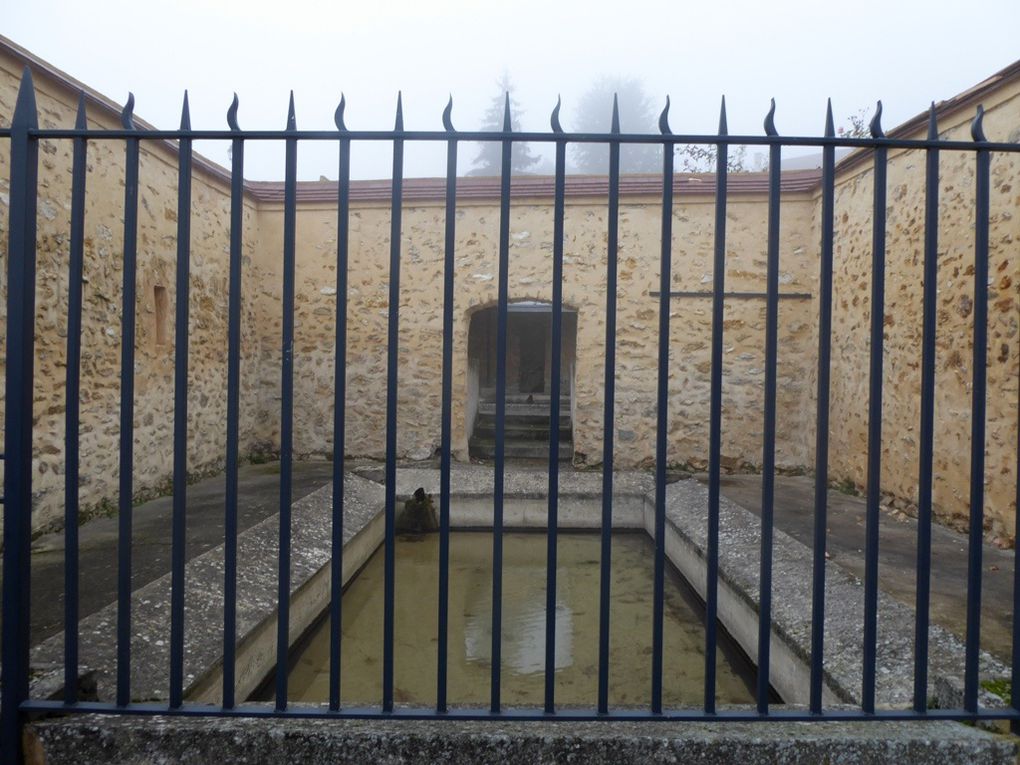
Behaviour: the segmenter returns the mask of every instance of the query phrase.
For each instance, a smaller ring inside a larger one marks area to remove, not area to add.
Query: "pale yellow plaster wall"
[[[125,144],[123,140],[89,142],[85,231],[81,377],[80,500],[86,513],[105,503],[116,503],[119,477],[119,421]],[[139,182],[134,435],[134,492],[142,496],[164,491],[172,474],[175,280],[177,210],[177,157],[172,148],[149,140],[142,145]],[[71,140],[43,140],[39,154],[33,486],[34,506],[33,527],[39,529],[63,522],[65,449],[64,442],[71,164]],[[193,473],[222,469],[225,457],[229,186],[196,169],[192,186],[188,468]],[[243,305],[241,424],[242,453],[251,449],[258,410],[256,364],[258,353],[254,300]],[[78,94],[37,71],[34,78],[40,128],[68,128],[74,126]],[[4,320],[6,309],[10,142],[0,144],[0,267]],[[0,55],[0,122],[9,127],[23,64],[6,54]],[[244,211],[246,280],[259,281],[250,263],[257,245],[256,208],[249,198]],[[154,286],[165,286],[169,306],[166,343],[157,345]],[[119,120],[92,102],[88,122],[92,128],[120,128]]]
[[[969,516],[973,332],[975,185],[973,152],[940,151],[934,499],[936,513],[948,521]],[[918,474],[925,194],[925,155],[919,151],[891,151],[888,169],[884,392],[882,440],[882,491],[902,500],[917,501]],[[986,526],[991,535],[1013,537],[1015,508],[1020,296],[1020,155],[1001,153],[992,156],[990,233],[987,424],[985,477]],[[848,479],[862,488],[867,482],[867,427],[873,185],[873,162],[869,157],[865,163],[837,176],[830,467],[834,478]],[[1020,87],[1015,83],[992,94],[985,100],[985,132],[991,141],[1016,141],[1020,135]],[[969,141],[973,107],[942,117],[939,126],[941,139]],[[924,130],[911,137],[924,138]]]

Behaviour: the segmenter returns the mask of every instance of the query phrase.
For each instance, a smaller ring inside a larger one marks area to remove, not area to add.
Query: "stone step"
[[[506,420],[504,425],[505,440],[548,441],[549,437],[549,421],[547,417],[544,421],[536,422],[521,422],[517,420]],[[483,420],[479,418],[476,422],[473,436],[483,439],[494,439],[496,428],[495,421],[490,419]],[[561,441],[571,439],[572,430],[568,419],[565,423],[561,422],[559,430]]]
[[[513,417],[526,418],[544,418],[548,420],[550,412],[549,403],[508,403],[505,407],[505,414],[507,418]],[[477,413],[479,417],[485,416],[494,417],[496,413],[496,404],[492,402],[480,402]],[[561,406],[560,412],[561,422],[564,418],[569,421],[570,415],[570,406]]]
[[[543,403],[547,406],[551,399],[551,395],[547,393],[506,393],[505,400],[509,403]],[[491,389],[482,389],[479,394],[479,401],[485,403],[494,403],[496,400],[495,390]],[[560,400],[562,405],[569,405],[570,397],[568,392],[561,392]]]
[[[549,453],[548,442],[544,443],[540,441],[505,441],[504,454],[506,458],[535,459],[548,459]],[[483,439],[472,437],[469,443],[469,452],[471,457],[481,459],[494,459],[496,442],[490,439]],[[560,461],[570,461],[573,456],[573,444],[571,440],[560,442]]]

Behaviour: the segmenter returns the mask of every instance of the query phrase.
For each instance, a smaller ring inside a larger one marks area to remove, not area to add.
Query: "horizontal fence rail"
[[[988,708],[978,704],[978,654],[980,645],[991,156],[1020,152],[1020,144],[987,141],[979,108],[973,122],[972,141],[940,140],[933,106],[925,139],[889,137],[882,131],[880,102],[866,138],[835,135],[830,105],[822,136],[780,136],[769,109],[764,135],[729,136],[724,100],[717,133],[697,135],[671,133],[668,99],[656,135],[622,133],[615,100],[608,133],[565,133],[554,109],[549,133],[512,132],[509,97],[501,132],[455,131],[450,100],[442,118],[444,131],[405,131],[399,97],[393,131],[349,131],[344,122],[345,101],[336,110],[336,131],[298,130],[292,97],[284,130],[241,130],[236,97],[228,112],[228,130],[192,130],[186,95],[179,130],[152,130],[134,126],[132,97],[122,115],[122,129],[87,128],[83,93],[74,128],[39,129],[32,78],[24,74],[11,126],[0,135],[11,143],[4,444],[2,719],[4,747],[19,747],[20,730],[27,713],[53,712],[426,719],[676,720],[1020,720],[1020,695],[1017,688],[1008,707]],[[409,709],[393,695],[403,150],[409,141],[446,143],[442,325],[437,696],[433,707]],[[501,694],[508,311],[511,257],[511,153],[515,142],[548,142],[555,150],[543,705],[534,709],[508,708]],[[464,708],[448,695],[454,302],[456,285],[457,147],[465,141],[497,142],[500,146],[490,702],[487,708]],[[598,682],[590,710],[557,706],[555,684],[566,147],[589,142],[609,145],[607,222],[599,634],[587,636],[598,649]],[[609,703],[620,147],[644,143],[664,147],[658,300],[651,685],[646,706],[617,709]],[[377,709],[341,705],[341,594],[343,581],[346,380],[352,142],[383,141],[393,144],[387,315],[382,703]],[[244,147],[248,141],[281,141],[286,146],[283,206],[277,670],[273,705],[260,707],[236,698],[238,560],[237,561]],[[334,141],[338,147],[328,705],[309,707],[289,703],[286,671],[290,643],[297,159],[302,141]],[[144,141],[174,141],[178,157],[171,590],[168,704],[137,703],[131,697],[131,596],[135,319],[140,150]],[[79,686],[79,447],[84,217],[88,144],[97,139],[122,141],[126,168],[123,200],[116,697],[112,703],[81,700]],[[786,147],[821,147],[810,703],[802,708],[770,700],[779,304],[782,298],[813,299],[811,294],[780,292],[781,154]],[[231,145],[226,420],[222,704],[198,705],[184,698],[192,141],[213,139]],[[837,146],[871,150],[873,186],[862,697],[857,708],[824,705],[826,552]],[[919,442],[917,575],[913,703],[908,709],[884,709],[875,703],[888,167],[891,148],[925,153],[922,327]],[[948,151],[973,156],[977,192],[974,212],[972,443],[965,672],[962,709],[927,709],[933,466],[940,159]],[[36,211],[40,141],[68,140],[73,146],[66,384],[64,693],[58,701],[29,697],[29,568],[32,512]],[[672,709],[663,704],[663,642],[667,454],[670,408],[671,297],[711,299],[707,486],[704,705],[694,709]],[[722,415],[724,392],[724,310],[727,299],[765,301],[759,604],[756,704],[745,709],[716,709]],[[673,292],[674,146],[700,143],[716,150],[712,288],[703,292]],[[730,146],[765,145],[769,149],[765,292],[729,292],[724,278],[727,258],[727,159]],[[1013,656],[1020,655],[1019,622],[1013,622]]]

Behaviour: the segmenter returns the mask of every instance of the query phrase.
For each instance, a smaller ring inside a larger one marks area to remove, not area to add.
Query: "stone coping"
[[[184,694],[222,659],[224,548],[223,544],[187,562],[185,577],[185,631]],[[131,693],[133,701],[166,701],[169,697],[169,651],[171,578],[169,573],[132,593]],[[276,614],[279,516],[278,512],[237,536],[237,632],[239,641]],[[331,560],[332,485],[326,485],[292,505],[291,588],[294,593]],[[94,673],[99,699],[112,700],[115,694],[117,604],[113,603],[79,622],[80,671]],[[383,488],[360,476],[346,474],[344,486],[344,542],[346,546],[379,513],[383,503]],[[63,665],[63,632],[33,647],[30,656],[32,667]],[[35,698],[53,695],[53,690],[33,685],[30,696]]]
[[[452,495],[459,497],[493,496],[494,472],[490,465],[464,465],[452,467],[450,479]],[[544,470],[505,470],[504,489],[505,497],[513,499],[545,499],[548,495],[548,473]],[[602,471],[578,471],[568,468],[560,471],[558,484],[560,496],[569,497],[602,497]],[[426,492],[438,495],[440,486],[440,470],[424,468],[407,468],[397,470],[396,492],[398,496],[410,496],[418,486],[425,488]],[[654,491],[654,477],[646,472],[630,471],[620,471],[613,474],[613,495],[642,496]]]
[[[449,765],[582,762],[588,765],[630,762],[653,763],[697,762],[754,765],[761,763],[911,763],[915,765],[1002,765],[1015,763],[1018,753],[1017,741],[960,724],[937,721],[824,723],[752,722],[748,723],[568,722],[341,720],[149,717],[83,715],[28,724],[25,737],[28,756],[45,763],[153,763],[263,762],[312,764],[341,762],[368,763],[440,762]]]
[[[838,700],[859,705],[862,691],[864,582],[833,563],[826,564],[825,596],[824,667],[826,684]],[[772,638],[784,641],[806,666],[810,663],[813,551],[777,528],[773,529]],[[879,707],[908,708],[912,705],[915,620],[913,610],[879,590],[876,669],[876,703]],[[761,522],[759,516],[720,496],[719,577],[757,613],[759,609],[759,582]],[[666,522],[704,557],[707,535],[708,489],[695,480],[685,480],[667,486]],[[935,696],[936,685],[964,676],[964,646],[960,639],[934,623],[929,628],[929,697]],[[980,672],[982,679],[1008,677],[1009,669],[986,652],[980,652]],[[1002,700],[982,690],[979,701],[983,707],[1002,707]]]

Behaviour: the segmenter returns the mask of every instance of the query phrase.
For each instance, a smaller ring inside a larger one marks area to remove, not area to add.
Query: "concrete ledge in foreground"
[[[191,763],[227,762],[248,763],[442,763],[446,765],[485,763],[675,763],[680,762],[757,764],[762,763],[886,763],[991,765],[1017,762],[1018,748],[1016,741],[952,722],[758,723],[700,723],[387,721],[210,718],[122,717],[86,715],[35,722],[26,727],[28,763],[120,763],[127,765],[158,762]]]

